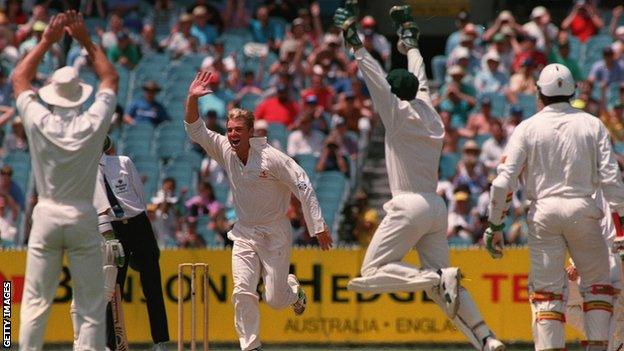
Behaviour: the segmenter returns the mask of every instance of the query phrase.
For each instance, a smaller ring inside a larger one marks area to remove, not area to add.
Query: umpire
[[[107,137],[104,146],[104,153],[101,158],[99,164],[98,180],[106,190],[106,195],[111,211],[111,223],[115,234],[121,243],[128,259],[118,271],[117,282],[123,292],[128,265],[139,272],[143,293],[146,299],[152,337],[154,344],[154,350],[166,350],[166,343],[169,339],[167,318],[164,303],[159,262],[159,250],[151,224],[146,214],[146,207],[141,179],[131,159],[125,156],[115,156],[111,139]],[[107,309],[107,345],[114,350],[115,340],[112,315],[112,311]]]

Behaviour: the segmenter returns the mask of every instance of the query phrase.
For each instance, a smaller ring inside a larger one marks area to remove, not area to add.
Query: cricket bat
[[[115,288],[115,292],[111,301],[112,312],[113,318],[113,322],[116,344],[116,351],[128,351],[128,343],[127,336],[125,331],[125,327],[122,304],[120,285],[116,284]]]

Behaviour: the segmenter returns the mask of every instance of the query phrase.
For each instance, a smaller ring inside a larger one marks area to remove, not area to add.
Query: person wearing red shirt
[[[263,119],[270,123],[280,123],[288,127],[294,122],[295,118],[298,114],[300,109],[298,103],[290,99],[287,88],[281,84],[277,86],[277,95],[269,98],[261,102],[257,107],[255,111],[255,115],[256,119]]]
[[[518,72],[520,69],[524,61],[529,58],[532,59],[538,71],[542,69],[547,63],[547,59],[546,55],[542,52],[536,49],[536,43],[537,39],[532,36],[526,36],[521,43],[521,51],[517,53],[515,57],[513,62],[512,67],[513,72]]]
[[[317,97],[318,105],[323,107],[326,111],[330,111],[333,101],[335,94],[332,88],[324,84],[323,75],[314,73],[311,78],[311,87],[302,91],[301,97],[303,102],[309,96],[313,95]]]
[[[593,36],[598,33],[600,29],[604,26],[604,23],[600,17],[596,9],[592,3],[582,0],[577,1],[569,15],[564,19],[561,25],[561,29],[565,31],[569,29],[572,35],[579,39],[583,43]]]

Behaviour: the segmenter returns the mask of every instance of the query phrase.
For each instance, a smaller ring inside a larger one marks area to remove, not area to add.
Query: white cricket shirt
[[[97,93],[93,104],[85,111],[78,115],[74,113],[59,113],[71,110],[55,108],[55,114],[38,101],[35,93],[31,90],[24,91],[18,96],[16,104],[23,121],[31,152],[31,161],[37,189],[40,198],[62,203],[67,201],[72,203],[82,201],[92,203],[98,163],[104,141],[116,104],[116,96],[112,89],[103,89]]]
[[[516,127],[505,149],[502,163],[498,168],[498,177],[494,180],[491,192],[490,221],[495,224],[502,223],[507,193],[517,189],[518,179],[522,171],[527,199],[534,201],[549,197],[591,197],[601,188],[605,198],[612,209],[624,215],[624,187],[619,169],[612,150],[608,133],[603,123],[596,117],[574,108],[568,103],[556,103],[545,107],[539,112]]]
[[[439,115],[433,107],[429,93],[422,57],[417,49],[408,50],[408,59],[409,71],[415,74],[419,81],[419,90],[414,100],[410,101],[401,100],[390,91],[390,87],[386,79],[386,74],[378,63],[363,47],[354,52],[358,66],[363,75],[370,93],[376,110],[379,114],[385,127],[385,156],[391,192],[393,196],[405,193],[431,193],[436,192],[438,179],[438,166],[442,148],[444,133],[444,127]]]
[[[225,170],[229,177],[233,200],[239,222],[245,226],[263,225],[287,219],[286,214],[289,207],[291,192],[300,200],[304,216],[310,235],[314,235],[325,230],[325,224],[322,218],[319,204],[311,184],[304,170],[292,159],[280,151],[269,145],[265,137],[250,138],[251,145],[246,166],[242,163],[230,145],[226,137],[207,129],[201,118],[190,124],[184,122],[187,133],[192,140],[202,146],[211,158],[217,161]]]

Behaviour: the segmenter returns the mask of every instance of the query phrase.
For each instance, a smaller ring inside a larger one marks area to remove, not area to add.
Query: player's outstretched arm
[[[92,61],[94,70],[101,82],[99,88],[101,90],[106,89],[110,89],[117,94],[119,77],[113,65],[108,59],[106,55],[99,46],[92,42],[87,28],[84,22],[83,15],[73,10],[65,12],[67,19],[66,30],[87,52]]]
[[[186,102],[185,115],[185,121],[190,124],[194,122],[199,118],[199,114],[198,101],[200,97],[208,94],[212,93],[208,83],[212,73],[204,71],[198,73],[193,81],[189,87],[188,94]]]
[[[31,89],[31,82],[34,78],[37,72],[37,68],[47,51],[51,49],[53,45],[61,39],[64,33],[63,29],[66,21],[66,15],[62,13],[52,17],[39,43],[26,55],[22,61],[18,63],[13,72],[12,79],[13,91],[16,98],[23,92]]]

